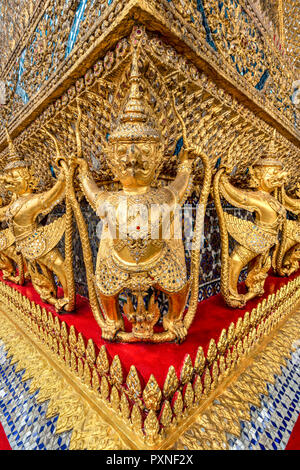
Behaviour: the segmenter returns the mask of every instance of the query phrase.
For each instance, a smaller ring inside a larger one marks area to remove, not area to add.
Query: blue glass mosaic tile
[[[251,421],[241,423],[242,435],[238,438],[228,434],[228,441],[231,450],[283,450],[287,445],[290,435],[299,415],[300,409],[300,349],[298,349],[287,363],[287,367],[282,368],[282,375],[276,378],[275,384],[267,384],[268,396],[261,395],[261,409],[251,405],[250,411],[251,413]]]

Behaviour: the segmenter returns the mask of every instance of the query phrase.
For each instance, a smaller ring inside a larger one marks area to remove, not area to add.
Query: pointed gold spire
[[[144,423],[144,428],[146,436],[147,441],[150,445],[154,444],[157,438],[159,431],[159,423],[155,413],[155,412],[151,409],[147,416]]]
[[[22,168],[30,166],[30,163],[25,161],[23,157],[19,156],[14,145],[7,128],[6,126],[5,129],[8,145],[9,151],[9,155],[7,159],[7,163],[5,167],[4,166],[4,171],[8,171],[17,168]]]
[[[276,154],[276,140],[277,132],[275,128],[273,131],[272,137],[268,151],[268,155],[271,156]]]
[[[133,49],[131,72],[129,81],[130,85],[130,89],[129,96],[122,113],[117,126],[109,137],[109,142],[126,141],[159,141],[160,139],[159,131],[154,126],[147,122],[148,118],[145,109],[145,103],[142,98],[141,83],[141,77],[138,64],[138,49]]]
[[[267,147],[266,151],[262,156],[255,164],[254,166],[279,166],[283,169],[283,163],[279,160],[275,158],[277,153],[276,146],[277,132],[274,128],[271,140]]]

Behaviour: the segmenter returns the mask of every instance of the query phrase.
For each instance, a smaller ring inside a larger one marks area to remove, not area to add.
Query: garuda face
[[[111,152],[110,165],[117,178],[121,183],[124,189],[133,190],[149,186],[153,180],[161,156],[160,145],[156,142],[126,141],[122,141],[113,144]]]
[[[30,181],[32,177],[30,170],[27,168],[16,168],[8,171],[5,174],[2,178],[3,183],[6,190],[11,192],[19,196],[26,192],[28,189]]]
[[[287,172],[283,170],[281,166],[275,165],[271,166],[258,166],[254,167],[253,172],[254,179],[257,181],[257,185],[260,189],[269,193],[273,192],[276,188],[280,188],[285,182],[287,177]]]

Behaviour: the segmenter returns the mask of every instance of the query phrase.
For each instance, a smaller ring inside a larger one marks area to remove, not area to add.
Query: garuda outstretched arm
[[[286,193],[284,189],[282,189],[283,198],[283,202],[286,209],[293,213],[297,215],[300,215],[300,199],[296,199],[289,197]]]
[[[189,159],[186,150],[185,153],[185,157],[181,161],[178,167],[177,175],[174,181],[169,185],[169,189],[176,195],[176,202],[179,204],[185,203],[184,202],[185,197],[189,191],[192,181],[191,173],[192,169],[193,160]]]
[[[105,200],[107,193],[106,191],[100,190],[98,186],[94,180],[89,170],[87,162],[83,158],[79,158],[76,160],[79,165],[79,176],[78,176],[80,183],[81,188],[85,195],[92,208],[96,211],[101,201]]]
[[[49,190],[45,192],[34,195],[31,201],[30,207],[29,209],[32,215],[32,216],[36,217],[37,215],[41,214],[45,215],[52,211],[52,209],[64,199],[65,195],[65,176],[63,170],[59,176],[57,181],[53,187]]]
[[[230,183],[227,174],[223,173],[220,178],[220,191],[223,197],[231,204],[236,207],[240,208],[245,209],[252,212],[256,209],[257,204],[256,200],[251,192],[237,188]]]

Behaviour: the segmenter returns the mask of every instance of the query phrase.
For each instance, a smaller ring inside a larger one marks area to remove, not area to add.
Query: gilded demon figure
[[[43,300],[55,306],[58,311],[68,306],[68,285],[66,273],[64,267],[64,260],[56,247],[57,243],[62,238],[65,228],[64,218],[57,219],[54,223],[44,226],[39,226],[37,222],[38,216],[49,214],[55,205],[62,201],[65,195],[65,176],[62,170],[55,185],[48,191],[34,194],[36,184],[31,165],[18,155],[7,131],[10,154],[2,178],[6,190],[12,194],[12,199],[9,205],[0,208],[0,219],[8,222],[10,241],[14,240],[15,246],[9,248],[24,257],[33,285]],[[58,298],[56,285],[53,275],[56,275],[63,288],[64,298]]]
[[[285,208],[271,193],[284,185],[287,175],[281,162],[275,159],[274,141],[272,141],[269,153],[266,157],[261,159],[250,168],[250,172],[255,190],[243,190],[236,187],[231,184],[224,168],[220,169],[215,176],[214,185],[214,197],[220,223],[222,242],[222,259],[221,292],[228,306],[242,308],[250,299],[264,294],[264,283],[271,265],[270,249],[278,243],[278,235],[286,216]],[[254,212],[255,216],[254,222],[240,219],[224,212],[221,205],[220,196],[224,197],[233,206]],[[238,292],[238,284],[240,273],[248,265],[248,275],[246,281],[248,291],[245,295]],[[237,243],[229,257],[228,248],[228,232]]]
[[[176,340],[181,342],[188,332],[182,320],[189,290],[182,237],[176,238],[175,217],[176,208],[182,205],[191,187],[191,178],[192,158],[199,154],[199,149],[187,149],[183,152],[176,179],[167,187],[156,189],[151,187],[163,157],[160,133],[155,125],[148,123],[140,88],[140,76],[136,54],[133,57],[130,81],[130,93],[117,127],[109,136],[106,154],[108,162],[114,174],[121,183],[123,190],[116,192],[103,191],[98,188],[89,171],[87,162],[82,158],[78,158],[80,185],[87,199],[104,223],[98,255],[95,276],[95,284],[101,308],[105,318],[105,324],[102,328],[102,337],[113,340],[117,333],[124,331],[124,321],[120,311],[118,298],[121,291],[127,289],[133,293],[138,302],[135,310],[129,296],[123,311],[132,324],[132,335],[145,341],[153,336],[153,328],[161,315],[152,295],[147,311],[143,300],[150,286],[167,294],[169,301],[169,310],[162,320],[165,331],[173,333]],[[164,231],[169,232],[169,236],[164,235]],[[162,205],[166,211],[161,211]]]
[[[285,191],[284,186],[278,196],[286,210],[298,216],[298,220],[295,221],[286,219],[283,230],[282,239],[280,244],[274,253],[274,267],[278,274],[284,276],[288,276],[297,271],[300,265],[300,186],[298,183],[296,194],[299,198],[299,199],[288,196]]]

